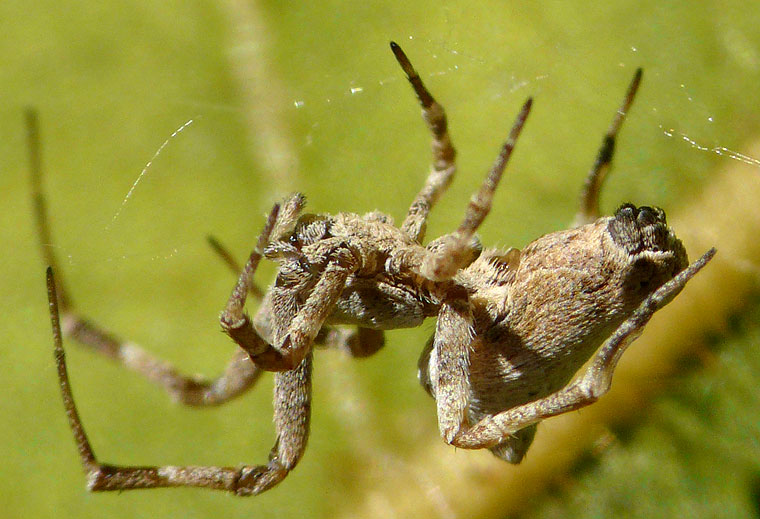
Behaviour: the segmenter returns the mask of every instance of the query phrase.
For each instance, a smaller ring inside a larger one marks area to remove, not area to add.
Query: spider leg
[[[357,358],[367,357],[379,351],[384,345],[384,335],[382,330],[358,327],[352,329],[324,326],[320,332],[314,340],[315,344],[329,348],[342,350]],[[228,249],[212,236],[208,236],[207,239],[210,245],[214,250],[236,275],[243,270]],[[259,301],[264,298],[264,293],[260,288],[251,284],[251,295]],[[261,323],[267,323],[272,319],[266,312],[261,318],[257,315],[256,321],[257,327]],[[262,324],[262,328],[266,328],[267,324]],[[246,353],[244,359],[249,360]]]
[[[520,463],[524,457],[533,440],[537,427],[533,425],[520,430],[489,449],[494,455],[505,461],[515,464]],[[418,379],[423,388],[430,396],[436,399],[436,395],[430,372],[438,373],[440,369],[436,371],[436,362],[431,366],[430,360],[432,355],[436,336],[434,335],[428,340],[418,361]],[[438,423],[446,422],[449,428],[463,412],[459,409],[455,409],[454,413],[447,410],[439,411],[439,415],[446,413],[446,418]],[[449,393],[462,389],[467,386],[453,384],[452,386],[442,390],[442,392]],[[438,381],[435,387],[446,386],[447,382]],[[469,419],[471,424],[473,418],[470,413]],[[445,347],[444,343],[440,340],[440,346]],[[463,351],[460,345],[459,352]],[[449,414],[454,414],[452,419]]]
[[[246,296],[249,291],[249,280],[253,274],[260,255],[254,250],[220,318],[223,331],[248,353],[256,365],[268,371],[284,371],[294,369],[309,352],[327,317],[332,311],[342,292],[349,275],[357,268],[357,259],[348,247],[337,245],[327,256],[327,263],[318,273],[299,273],[301,286],[294,288],[291,274],[285,275],[281,270],[278,280],[267,296],[256,320],[268,333],[264,333],[276,347],[263,338],[255,328],[251,319],[243,310]],[[278,216],[273,212],[267,225],[268,230]],[[316,284],[311,287],[310,278],[317,278]],[[266,229],[261,238],[270,233]]]
[[[46,199],[42,187],[43,171],[42,167],[41,144],[38,113],[34,108],[28,108],[25,112],[25,118],[27,134],[27,147],[29,155],[31,190],[33,201],[35,222],[41,254],[46,265],[50,266],[59,273],[57,258],[54,253],[51,245],[53,242],[50,230]],[[58,279],[57,291],[61,308],[65,313],[72,304],[68,293],[62,281]]]
[[[715,249],[711,249],[696,261],[645,299],[632,315],[621,324],[595,355],[583,375],[555,393],[535,401],[484,418],[474,425],[463,429],[450,443],[458,447],[470,449],[491,448],[505,441],[511,435],[546,418],[582,408],[596,401],[609,390],[616,365],[626,348],[640,335],[653,314],[671,301],[692,277],[711,260],[715,253]]]
[[[135,343],[119,339],[71,311],[63,311],[62,318],[66,335],[118,362],[126,368],[138,373],[165,390],[174,401],[191,406],[214,406],[223,404],[240,395],[252,387],[263,372],[251,362],[247,353],[241,350],[236,352],[228,363],[223,373],[212,379],[182,374],[171,364],[156,357]]]
[[[594,164],[590,170],[581,193],[579,210],[576,215],[574,224],[576,227],[584,224],[591,223],[600,217],[599,199],[602,186],[609,171],[613,157],[617,135],[631,106],[641,81],[642,75],[642,69],[638,68],[629,86],[623,102],[617,111],[600,147]]]
[[[87,475],[88,489],[92,491],[118,491],[145,488],[176,487],[183,486],[225,490],[241,496],[255,495],[270,488],[282,480],[297,463],[304,452],[309,427],[311,382],[311,355],[296,369],[290,372],[275,375],[275,421],[278,432],[278,441],[272,451],[269,463],[263,466],[222,467],[212,466],[147,466],[133,467],[104,464],[99,462],[90,444],[78,413],[71,390],[62,342],[56,286],[52,268],[47,268],[47,286],[54,341],[54,352],[60,388],[65,409],[83,467]]]
[[[517,139],[523,127],[532,105],[530,97],[524,104],[514,123],[509,135],[502,147],[498,157],[480,188],[471,198],[466,211],[464,219],[456,231],[435,240],[435,249],[425,256],[419,268],[420,273],[427,278],[436,281],[451,279],[459,269],[464,268],[478,256],[472,252],[479,245],[474,235],[491,209],[494,193],[513,150]]]
[[[269,462],[266,467],[259,467],[243,470],[241,480],[244,485],[246,494],[257,494],[281,482],[295,466],[303,455],[308,441],[311,407],[312,352],[308,352],[302,362],[294,370],[276,373],[274,377],[274,421],[277,433],[277,441],[270,454]]]
[[[229,267],[231,271],[237,275],[242,271],[242,268],[227,247],[226,247],[215,237],[211,235],[206,237],[209,245],[225,264]],[[250,286],[250,294],[254,297],[256,301],[261,301],[264,296],[264,291],[252,282]]]
[[[419,373],[427,375],[427,385],[423,380],[423,385],[434,397],[436,401],[439,429],[442,436],[447,443],[451,443],[460,433],[462,429],[468,427],[467,412],[470,389],[469,383],[470,345],[474,338],[474,324],[471,307],[466,290],[452,284],[447,293],[439,311],[435,333],[429,354],[428,371]],[[426,351],[422,351],[424,359]]]
[[[351,334],[336,330],[331,333],[320,333],[323,324],[339,297],[347,279],[354,267],[355,259],[350,250],[338,246],[330,255],[331,259],[312,289],[307,280],[304,287],[300,289],[290,287],[282,290],[276,285],[266,297],[255,319],[256,327],[244,311],[247,295],[256,293],[253,277],[264,252],[271,258],[283,257],[294,252],[282,242],[292,233],[304,204],[304,196],[295,194],[286,199],[281,206],[276,205],[271,212],[257,243],[240,275],[237,283],[220,318],[223,330],[246,352],[256,365],[265,370],[280,371],[292,369],[299,364],[314,342],[346,350],[354,356],[368,356],[380,349],[384,342],[382,332],[361,328]],[[209,239],[210,243],[228,265],[235,267],[236,263],[231,254],[214,239]],[[301,297],[306,291],[310,292],[304,304],[300,305],[295,296]],[[301,276],[303,282],[314,275],[310,273]],[[292,315],[291,309],[301,307],[299,313]],[[279,349],[269,343],[280,344]]]
[[[424,186],[417,195],[410,207],[401,229],[414,240],[423,242],[426,228],[426,220],[432,207],[451,183],[456,170],[455,156],[456,152],[453,146],[448,132],[447,119],[444,109],[433,97],[424,85],[417,72],[402,49],[394,41],[390,45],[395,57],[402,68],[416,95],[422,108],[422,116],[432,134],[432,141],[431,145],[433,157],[432,167]]]
[[[56,289],[64,335],[118,362],[127,368],[142,375],[165,390],[176,401],[193,406],[210,406],[222,404],[239,395],[252,386],[262,373],[248,358],[244,352],[237,352],[227,366],[223,374],[213,379],[205,379],[183,375],[168,363],[154,356],[134,343],[122,340],[80,315],[76,310],[57,266],[58,262],[53,250],[46,201],[42,188],[42,172],[38,115],[32,108],[26,111],[28,147],[30,155],[31,187],[34,204],[34,214],[40,248],[44,261],[57,272]]]

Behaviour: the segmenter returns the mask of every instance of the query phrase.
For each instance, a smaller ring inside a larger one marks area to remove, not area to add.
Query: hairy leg
[[[415,198],[402,225],[401,229],[413,239],[421,243],[424,239],[428,214],[433,206],[450,184],[456,171],[456,152],[452,144],[448,131],[447,120],[444,108],[436,101],[424,85],[417,72],[401,48],[395,42],[391,42],[390,46],[398,62],[402,68],[416,95],[422,108],[422,116],[432,134],[432,141],[431,145],[433,157],[432,167],[424,185]]]
[[[63,311],[61,315],[64,336],[69,337],[118,362],[123,366],[141,375],[165,390],[173,400],[191,406],[211,406],[220,405],[240,395],[253,386],[263,372],[250,361],[247,353],[241,350],[236,352],[221,375],[211,379],[182,374],[171,364],[156,357],[135,343],[119,339],[71,311]]]
[[[451,279],[459,269],[464,268],[478,256],[472,252],[479,245],[474,235],[491,209],[494,194],[513,149],[531,108],[532,99],[528,99],[523,106],[515,121],[508,137],[501,150],[497,159],[480,188],[472,197],[469,203],[462,222],[457,230],[438,239],[433,242],[434,248],[428,247],[430,250],[419,267],[419,272],[427,278],[436,281]]]
[[[119,491],[132,489],[189,486],[228,491],[241,496],[256,495],[270,488],[282,480],[295,466],[304,452],[309,429],[311,382],[311,354],[296,370],[275,376],[275,421],[278,437],[267,465],[234,467],[198,466],[148,466],[132,467],[103,464],[98,461],[90,444],[76,408],[69,381],[62,341],[55,281],[52,268],[47,269],[47,284],[54,343],[54,350],[60,389],[66,413],[87,479],[88,489],[92,491]]]
[[[346,247],[338,245],[328,256],[327,264],[317,271],[305,267],[299,262],[294,262],[298,271],[284,273],[282,265],[278,280],[267,295],[256,321],[260,323],[259,329],[266,326],[265,339],[260,335],[249,316],[243,310],[248,289],[248,279],[255,270],[255,251],[251,256],[220,318],[223,330],[246,351],[257,366],[268,371],[285,371],[294,369],[311,349],[313,343],[340,296],[348,278],[357,267],[355,255]],[[282,244],[283,250],[282,254],[286,254],[287,244]]]
[[[427,388],[436,400],[439,428],[441,435],[447,443],[451,443],[468,424],[467,411],[470,392],[469,378],[470,346],[474,336],[473,328],[474,322],[470,303],[466,290],[452,284],[440,308],[432,348],[429,353],[427,377],[428,381]]]
[[[574,225],[578,226],[595,221],[600,217],[599,200],[601,189],[612,162],[617,135],[636,95],[642,76],[642,69],[638,69],[629,85],[626,95],[621,106],[617,111],[600,147],[594,164],[587,177],[581,194],[579,211],[576,215]]]
[[[427,342],[418,361],[418,379],[423,388],[432,397],[436,400],[436,393],[434,388],[442,387],[441,394],[451,394],[460,391],[467,390],[467,386],[461,382],[457,384],[438,380],[434,386],[430,376],[431,371],[435,373],[444,370],[444,364],[453,365],[456,372],[456,361],[452,362],[452,358],[456,359],[458,355],[467,356],[467,346],[460,342],[454,342],[454,347],[444,354],[437,354],[432,369],[430,361],[436,341],[434,335]],[[536,431],[536,425],[531,425],[505,438],[501,443],[490,448],[491,452],[499,458],[510,463],[517,464],[521,462],[532,442]],[[439,416],[445,415],[444,419],[439,419],[439,425],[442,432],[453,424],[462,423],[457,421],[467,410],[467,401],[449,399],[454,402],[454,407],[441,410],[439,407]],[[445,339],[437,341],[439,347],[447,347]],[[463,319],[454,325],[467,324],[466,312]],[[470,415],[469,423],[479,421]],[[463,429],[454,425],[454,429]],[[436,369],[438,363],[441,367]],[[445,388],[448,383],[449,387]]]
[[[207,242],[213,250],[228,267],[237,275],[242,271],[242,266],[238,263],[230,252],[216,237],[209,235],[207,238]],[[253,296],[256,301],[261,301],[264,296],[264,291],[259,287],[255,283],[251,282],[250,287],[250,295]]]
[[[379,351],[384,345],[384,336],[383,331],[359,327],[351,329],[340,327],[323,326],[320,332],[314,340],[315,344],[329,348],[339,349],[357,358],[367,357]],[[226,247],[216,238],[209,236],[208,241],[214,250],[236,275],[243,270]],[[272,319],[267,311],[265,316],[257,316],[255,320],[258,329],[271,327],[267,324]],[[251,295],[260,301],[264,298],[264,293],[258,287],[252,286]]]
[[[29,154],[30,179],[31,183],[31,193],[33,201],[35,222],[40,250],[45,264],[53,268],[56,272],[60,272],[56,256],[53,252],[51,234],[47,209],[47,204],[42,187],[43,171],[42,164],[41,143],[39,125],[39,118],[36,110],[29,108],[25,113],[27,136],[27,146]],[[57,279],[57,290],[61,308],[65,311],[71,306],[71,299],[61,280]]]
[[[246,468],[242,472],[241,483],[244,483],[243,488],[238,488],[237,493],[241,495],[255,495],[272,487],[284,479],[300,460],[306,449],[309,432],[311,409],[312,352],[308,352],[301,363],[295,370],[275,373],[274,396],[274,421],[277,433],[277,441],[270,454],[268,464],[263,467]]]

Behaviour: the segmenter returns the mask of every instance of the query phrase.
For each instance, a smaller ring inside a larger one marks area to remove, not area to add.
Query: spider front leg
[[[212,249],[229,268],[237,276],[243,269],[238,263],[230,251],[214,236],[208,234],[207,238],[207,242]],[[264,294],[263,290],[257,285],[251,282],[250,293],[259,303],[263,298]]]
[[[428,279],[436,281],[442,281],[450,279],[461,269],[470,264],[477,256],[477,249],[479,245],[474,235],[490,211],[493,201],[494,194],[514,148],[517,139],[523,127],[532,106],[532,99],[529,98],[524,104],[515,121],[507,139],[503,145],[498,157],[480,188],[470,199],[463,221],[455,232],[445,235],[431,243],[428,247],[428,253],[422,261],[419,267],[419,272]]]
[[[252,253],[240,277],[220,318],[223,331],[248,353],[252,361],[260,368],[270,371],[286,371],[296,368],[309,352],[327,317],[331,313],[343,290],[347,279],[358,267],[357,257],[351,249],[341,242],[322,244],[329,248],[324,253],[324,267],[311,264],[295,247],[283,242],[271,244],[268,250],[282,257],[286,266],[282,266],[276,282],[266,297],[261,312],[267,338],[263,338],[244,309],[246,297],[250,290],[250,283],[265,245],[261,240]],[[277,213],[273,212],[267,224],[267,229],[274,229],[274,236],[285,236],[290,226],[282,224]],[[284,206],[286,211],[291,202],[287,201]]]
[[[620,107],[617,111],[600,147],[594,164],[590,170],[581,193],[580,206],[574,222],[575,226],[591,223],[600,217],[599,201],[601,189],[611,165],[617,136],[634,99],[642,78],[642,69],[638,68],[629,86],[625,97]]]
[[[178,487],[183,486],[225,490],[241,496],[256,495],[270,488],[284,479],[302,457],[308,437],[311,402],[311,354],[307,355],[303,362],[294,370],[275,375],[275,421],[278,437],[267,465],[234,467],[200,466],[152,466],[130,467],[104,464],[99,462],[90,444],[78,413],[71,391],[63,347],[55,280],[52,268],[47,269],[47,287],[54,341],[54,350],[60,389],[66,413],[88,481],[88,489],[92,491],[118,491],[145,488]]]
[[[270,453],[268,465],[264,466],[242,468],[235,493],[239,495],[256,495],[272,487],[284,479],[300,460],[305,451],[309,434],[311,407],[312,353],[309,351],[296,369],[288,371],[276,373],[274,377],[274,421],[277,434],[277,440]]]
[[[711,260],[715,253],[715,249],[710,249],[703,256],[647,297],[628,319],[621,324],[595,355],[583,375],[559,391],[546,397],[482,419],[475,425],[462,428],[460,433],[449,443],[455,446],[468,449],[491,448],[502,443],[517,432],[544,419],[578,409],[593,403],[609,390],[616,365],[625,350],[642,332],[654,313],[670,302],[693,276]]]
[[[360,358],[371,356],[384,346],[384,334],[382,330],[359,327],[354,328],[332,327],[324,326],[314,340],[315,344],[332,349],[338,349],[346,352],[353,357]],[[213,236],[208,236],[207,240],[212,248],[236,276],[243,270],[239,265],[230,251]],[[263,313],[258,314],[254,320],[256,327],[260,330],[273,320],[266,308]],[[250,293],[258,302],[264,298],[263,290],[252,284]],[[253,368],[248,355],[244,350],[239,351],[246,362]]]
[[[422,115],[432,135],[432,141],[431,145],[433,157],[432,167],[424,185],[414,200],[401,227],[406,234],[418,242],[423,242],[425,233],[427,218],[432,207],[437,201],[450,184],[456,171],[456,152],[452,144],[448,129],[447,119],[444,108],[438,103],[426,88],[417,72],[402,49],[394,41],[390,45],[395,57],[402,68],[416,95],[422,108]]]
[[[522,108],[498,157],[481,188],[472,198],[462,223],[457,230],[436,240],[428,248],[428,252],[417,269],[426,278],[436,281],[451,279],[459,269],[468,265],[479,253],[479,244],[473,236],[490,210],[494,193],[530,110],[532,100],[528,99]],[[423,116],[432,134],[433,166],[424,186],[413,202],[401,227],[409,236],[418,241],[424,238],[426,221],[429,211],[449,185],[456,169],[455,159],[456,153],[448,133],[447,119],[443,108],[433,97],[424,85],[405,53],[395,42],[391,42],[391,48],[414,90],[422,107]]]

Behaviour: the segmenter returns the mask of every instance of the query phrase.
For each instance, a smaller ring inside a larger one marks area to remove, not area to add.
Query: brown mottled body
[[[296,465],[305,451],[310,422],[312,353],[315,343],[340,348],[359,358],[371,355],[384,345],[383,330],[419,326],[426,317],[437,317],[436,332],[424,348],[418,365],[420,382],[436,401],[439,427],[445,442],[467,449],[487,448],[505,461],[520,463],[532,441],[538,421],[588,405],[608,390],[617,360],[658,309],[667,304],[714,255],[713,249],[689,266],[684,248],[667,224],[663,210],[624,204],[610,217],[598,217],[598,196],[611,161],[615,139],[642,76],[638,70],[615,117],[584,187],[575,228],[542,236],[521,250],[483,250],[475,233],[490,210],[495,190],[532,105],[530,99],[524,104],[497,159],[479,190],[472,197],[459,228],[423,246],[428,212],[449,185],[456,168],[444,110],[429,93],[400,47],[390,46],[417,95],[432,136],[433,166],[426,182],[414,200],[400,228],[384,213],[319,215],[303,214],[304,197],[298,193],[275,205],[220,317],[222,328],[241,348],[223,375],[211,381],[184,376],[135,344],[118,339],[81,317],[61,283],[48,268],[48,289],[59,379],[65,407],[91,490],[118,490],[172,486],[192,486],[226,490],[239,495],[256,495],[279,483]],[[122,467],[98,463],[86,436],[71,395],[62,344],[64,334],[113,358],[165,388],[177,400],[189,405],[220,405],[253,386],[263,370],[275,371],[274,417],[277,439],[266,465],[234,467]],[[252,279],[262,257],[279,263],[279,271],[252,320],[244,311],[247,295],[261,296]],[[29,117],[34,192],[41,240],[49,242],[37,147],[36,117]],[[237,262],[212,238],[211,244],[234,269]],[[56,265],[51,250],[42,246],[47,265]],[[352,325],[355,329],[336,328],[332,325]]]
[[[637,209],[625,205],[614,215],[577,228],[548,234],[527,245],[520,253],[513,249],[503,263],[504,251],[486,251],[460,275],[463,284],[469,287],[473,309],[475,338],[471,344],[469,375],[471,390],[468,418],[472,424],[483,418],[550,395],[562,389],[599,347],[652,292],[689,265],[683,247],[666,225],[664,219],[651,223],[639,223],[654,213],[648,208]],[[638,254],[629,254],[621,244],[615,228],[621,225],[634,229],[656,229],[657,243],[651,242]],[[526,435],[532,436],[533,430],[529,429],[509,437],[497,447],[508,461],[518,462],[527,450]],[[630,218],[632,214],[640,215],[639,221]]]

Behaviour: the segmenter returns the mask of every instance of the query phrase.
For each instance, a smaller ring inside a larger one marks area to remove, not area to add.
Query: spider
[[[303,214],[304,197],[297,193],[274,206],[222,313],[220,326],[241,347],[222,375],[212,380],[186,377],[131,342],[122,341],[77,313],[61,279],[54,280],[56,259],[47,244],[51,242],[41,183],[36,116],[29,113],[32,170],[38,228],[47,269],[47,284],[59,383],[71,429],[92,491],[184,486],[224,490],[243,496],[260,494],[282,481],[303,456],[308,438],[311,406],[312,351],[315,344],[342,348],[358,358],[372,355],[384,345],[384,330],[419,326],[428,317],[437,317],[436,331],[423,350],[418,367],[421,385],[435,399],[440,433],[447,444],[466,449],[487,449],[506,462],[519,463],[527,452],[539,421],[592,404],[609,389],[615,366],[628,345],[639,336],[654,313],[668,303],[715,254],[713,248],[689,266],[684,246],[667,225],[662,209],[625,203],[612,216],[599,217],[599,193],[612,159],[615,140],[643,75],[638,69],[608,131],[582,191],[581,204],[573,228],[541,236],[521,250],[483,249],[475,234],[490,209],[495,190],[533,103],[527,99],[483,184],[472,197],[458,229],[423,245],[428,214],[450,183],[455,171],[455,155],[442,106],[435,100],[400,47],[391,42],[392,52],[413,88],[432,136],[433,168],[399,228],[384,213]],[[112,358],[165,388],[177,401],[194,406],[220,405],[253,386],[263,371],[274,371],[274,418],[277,440],[265,465],[234,467],[196,466],[118,466],[99,463],[81,424],[70,388],[61,337],[68,336]],[[243,311],[247,296],[262,297],[252,280],[262,256],[279,264],[278,273],[253,319]],[[211,243],[232,266],[235,262],[215,240]]]

